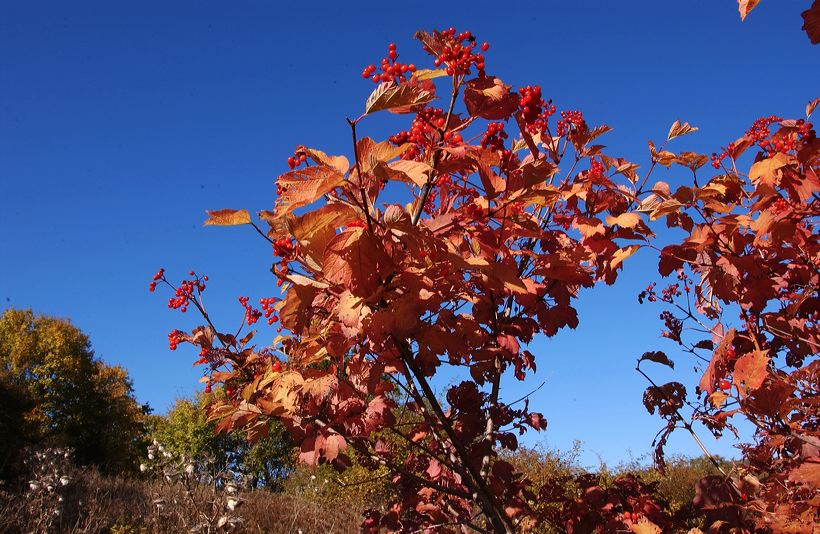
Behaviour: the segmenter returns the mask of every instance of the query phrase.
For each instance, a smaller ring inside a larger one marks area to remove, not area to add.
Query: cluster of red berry
[[[264,316],[267,320],[269,325],[271,325],[279,320],[279,317],[275,313],[275,304],[278,299],[274,297],[260,299],[260,304],[264,312]],[[281,331],[280,327],[277,331]]]
[[[149,285],[149,290],[150,292],[154,292],[156,288],[157,282],[163,279],[164,277],[164,268],[160,268],[158,272],[154,275],[150,284]]]
[[[593,157],[590,160],[590,164],[589,175],[594,178],[600,178],[604,177],[605,169],[603,162],[598,160]]]
[[[437,67],[446,64],[446,71],[448,75],[465,75],[469,73],[472,65],[475,65],[479,72],[479,75],[483,75],[485,67],[485,59],[483,54],[473,53],[473,50],[476,46],[475,38],[470,31],[461,32],[457,36],[455,28],[450,28],[441,34],[447,42],[443,49],[433,63]],[[481,46],[481,51],[486,52],[489,48],[489,44],[485,42]]]
[[[715,169],[719,169],[723,160],[724,159],[731,156],[734,152],[735,147],[734,143],[730,143],[718,156],[715,152],[711,156],[711,164]]]
[[[381,63],[381,74],[376,73],[377,67],[371,64],[364,68],[361,74],[364,79],[370,78],[372,82],[376,83],[393,81],[402,82],[406,81],[406,75],[414,73],[417,69],[414,64],[404,64],[396,61],[398,56],[395,43],[390,43],[388,50],[388,57],[382,58]]]
[[[205,283],[209,278],[206,276],[200,278],[192,271],[188,274],[195,278],[191,280],[183,280],[175,291],[174,296],[169,299],[168,303],[168,307],[172,309],[178,309],[183,313],[187,311],[187,307],[191,300],[194,296],[194,292],[202,293],[206,287]]]
[[[503,150],[505,141],[504,140],[508,138],[508,134],[504,131],[505,125],[501,122],[492,122],[487,125],[486,130],[483,135],[480,143],[483,148],[489,148],[493,150]]]
[[[797,148],[798,144],[798,140],[796,138],[789,136],[784,136],[771,139],[771,140],[766,139],[766,140],[759,141],[758,145],[769,153],[769,157],[777,153],[786,153]]]
[[[254,308],[248,304],[249,297],[243,297],[239,296],[238,300],[245,310],[245,320],[248,325],[253,325],[261,318],[262,314],[259,310]]]
[[[672,303],[675,297],[681,296],[680,288],[679,284],[670,284],[667,288],[663,289],[662,292],[661,300],[665,302]]]
[[[768,138],[770,134],[770,130],[769,126],[773,123],[783,121],[782,117],[773,116],[757,118],[750,129],[746,132],[746,136],[754,142],[757,143]]]
[[[283,261],[287,261],[293,258],[296,253],[296,246],[291,238],[282,238],[274,241],[272,244],[273,252],[274,256],[281,257]]]
[[[183,336],[185,335],[180,330],[174,329],[168,335],[169,347],[171,351],[176,350],[178,344],[184,341]]]
[[[389,142],[397,146],[409,143],[411,147],[401,155],[401,158],[407,160],[414,160],[422,156],[428,146],[432,143],[433,137],[433,133],[439,131],[445,127],[446,117],[443,109],[432,107],[426,107],[417,112],[412,124],[410,130],[399,132],[389,138]]]
[[[777,215],[781,214],[785,212],[790,209],[790,205],[788,201],[783,197],[779,197],[769,208],[769,210],[772,214]]]
[[[572,131],[584,131],[588,129],[587,125],[583,118],[582,112],[578,111],[562,111],[561,114],[562,119],[557,122],[557,132],[558,136],[562,136],[566,135]]]
[[[288,157],[287,162],[290,169],[294,169],[298,166],[306,162],[307,158],[307,155],[305,151],[297,149],[292,156]]]
[[[551,100],[547,102],[543,100],[540,86],[528,86],[518,89],[521,96],[519,103],[519,107],[522,119],[529,133],[534,134],[543,134],[546,130],[549,118],[555,113],[556,107]]]
[[[622,522],[629,522],[636,523],[640,521],[642,517],[642,515],[638,513],[634,512],[624,511],[622,517]]]

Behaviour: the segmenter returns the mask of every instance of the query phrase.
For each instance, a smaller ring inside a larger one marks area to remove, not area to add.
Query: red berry
[[[482,43],[481,48],[482,51],[486,51],[489,49],[489,45],[487,42],[483,42],[485,43]]]
[[[719,388],[723,390],[727,390],[731,388],[731,383],[729,380],[725,379],[721,379],[719,383]]]
[[[274,361],[272,364],[272,371],[275,372],[280,372],[281,370],[281,363],[278,361]]]

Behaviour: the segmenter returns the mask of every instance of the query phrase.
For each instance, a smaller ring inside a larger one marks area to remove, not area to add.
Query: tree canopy
[[[144,420],[149,407],[139,404],[134,396],[132,383],[126,370],[119,366],[113,366],[95,358],[88,336],[68,320],[36,314],[29,310],[7,309],[0,317],[0,391],[14,401],[0,422],[2,437],[14,437],[15,446],[3,439],[1,466],[26,444],[56,444],[73,448],[75,460],[82,465],[95,465],[107,472],[117,472],[134,468],[145,436]]]

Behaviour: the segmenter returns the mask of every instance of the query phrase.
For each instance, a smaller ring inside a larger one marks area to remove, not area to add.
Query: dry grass
[[[175,484],[104,476],[92,471],[72,472],[72,483],[51,492],[33,491],[28,486],[0,491],[0,532],[14,534],[49,532],[68,533],[109,533],[116,534],[201,532],[297,533],[332,532],[342,533],[358,531],[361,520],[361,511],[333,504],[311,491],[284,494],[261,491],[241,491],[237,494],[243,502],[232,514],[226,506],[227,494],[208,486]],[[241,523],[217,527],[220,517],[238,517]],[[155,503],[159,498],[163,501],[159,506]]]

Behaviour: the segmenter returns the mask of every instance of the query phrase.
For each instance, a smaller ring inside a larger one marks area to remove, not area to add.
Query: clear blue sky
[[[760,115],[798,116],[820,87],[820,48],[811,46],[799,26],[807,1],[764,1],[741,25],[734,0],[474,2],[219,2],[198,0],[182,2],[4,2],[0,26],[0,179],[3,203],[0,213],[0,304],[69,318],[90,335],[98,356],[129,368],[138,397],[162,412],[177,396],[190,394],[197,386],[192,351],[169,352],[165,334],[173,327],[191,327],[195,320],[166,310],[165,297],[147,292],[148,280],[160,265],[179,275],[193,268],[211,276],[206,302],[217,319],[234,320],[241,312],[235,296],[247,293],[253,298],[274,294],[270,249],[248,230],[201,227],[205,208],[246,207],[254,211],[272,206],[275,176],[286,170],[285,160],[296,144],[308,144],[332,153],[347,152],[349,131],[343,117],[358,113],[372,85],[359,78],[362,67],[383,57],[388,42],[396,41],[403,56],[421,63],[424,54],[410,38],[415,30],[453,26],[470,30],[491,44],[487,69],[511,84],[539,83],[561,109],[582,109],[591,123],[608,123],[616,130],[604,138],[612,153],[644,159],[647,138],[662,139],[675,118],[687,120],[701,129],[675,146],[710,153],[738,136]],[[636,356],[646,350],[674,347],[658,338],[660,308],[637,305],[636,293],[655,277],[650,254],[638,254],[616,288],[598,288],[585,294],[579,330],[530,345],[538,357],[538,381],[548,382],[532,399],[551,423],[541,442],[567,449],[575,438],[584,441],[584,463],[595,464],[598,455],[609,462],[646,453],[660,421],[646,413],[640,401],[645,385],[633,369]],[[692,441],[682,433],[669,444],[672,451],[696,454]],[[383,135],[384,123],[363,124],[365,134]],[[732,454],[729,442],[714,445],[717,452]],[[516,384],[510,398],[527,389]],[[692,372],[681,378],[693,384]]]

